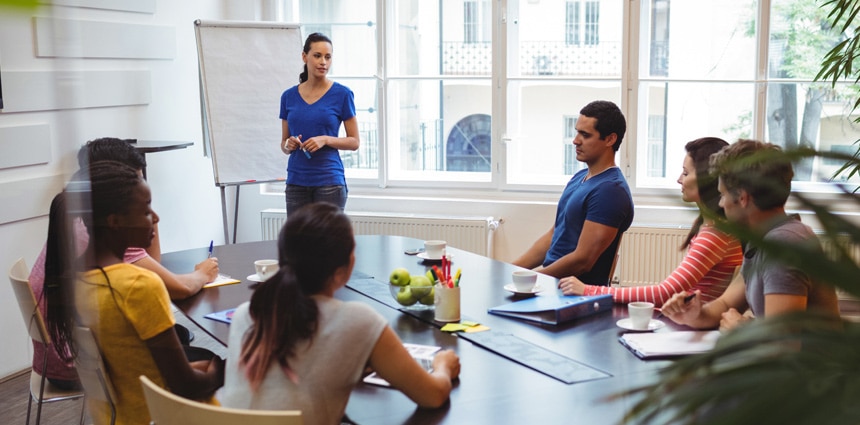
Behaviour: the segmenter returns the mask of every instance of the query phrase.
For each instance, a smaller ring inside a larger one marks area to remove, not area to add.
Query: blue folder
[[[490,314],[512,317],[547,324],[555,325],[605,311],[611,311],[613,304],[612,295],[606,294],[605,295],[583,296],[559,296],[553,295],[539,296],[495,307],[488,310]]]

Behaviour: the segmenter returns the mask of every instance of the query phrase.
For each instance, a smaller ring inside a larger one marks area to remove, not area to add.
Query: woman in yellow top
[[[108,376],[116,391],[116,424],[148,424],[150,420],[139,379],[142,374],[181,396],[194,399],[208,399],[223,382],[223,361],[217,357],[210,361],[189,363],[173,326],[175,322],[171,311],[169,297],[162,280],[154,272],[123,262],[123,254],[128,247],[147,248],[154,236],[154,225],[160,220],[150,207],[151,199],[149,187],[135,170],[119,162],[101,161],[89,166],[90,182],[82,179],[73,180],[62,193],[55,198],[51,207],[45,271],[45,293],[48,304],[47,322],[56,347],[73,347],[71,335],[73,326],[82,325],[92,329],[106,364]],[[90,234],[90,244],[82,256],[73,259],[74,248],[70,244],[72,231],[66,210],[82,217]],[[96,424],[108,423],[111,418],[109,406],[89,400],[90,415]],[[65,359],[72,358],[74,351],[57,353]],[[65,300],[75,300],[72,305]]]

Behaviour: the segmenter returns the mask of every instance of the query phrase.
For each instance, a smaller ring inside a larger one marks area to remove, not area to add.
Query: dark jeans
[[[293,185],[287,185],[285,190],[286,206],[288,216],[303,206],[315,202],[327,202],[335,205],[344,210],[347,198],[347,190],[346,186],[319,186],[313,187]]]

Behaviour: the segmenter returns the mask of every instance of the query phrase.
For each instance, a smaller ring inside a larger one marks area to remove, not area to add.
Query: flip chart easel
[[[236,222],[238,218],[240,185],[284,181],[286,158],[280,150],[281,123],[278,118],[280,95],[286,89],[298,83],[298,76],[303,66],[301,59],[302,42],[299,25],[273,22],[207,21],[198,20],[194,22],[198,54],[204,141],[212,160],[215,185],[220,187],[225,238],[225,243],[230,243],[227,209],[226,186],[236,186],[232,243],[236,242]]]

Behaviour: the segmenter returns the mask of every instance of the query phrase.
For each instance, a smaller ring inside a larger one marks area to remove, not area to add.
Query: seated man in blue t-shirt
[[[533,244],[524,254],[514,261],[515,265],[531,269],[541,266],[537,271],[559,278],[569,276],[575,276],[585,283],[595,285],[608,285],[610,279],[609,275],[622,234],[630,227],[633,217],[633,202],[629,188],[622,173],[615,164],[615,154],[619,148],[626,130],[626,121],[620,110],[614,103],[607,101],[593,101],[581,110],[575,126],[577,134],[573,141],[576,151],[576,159],[586,164],[587,168],[576,173],[567,184],[559,201],[554,225]]]

